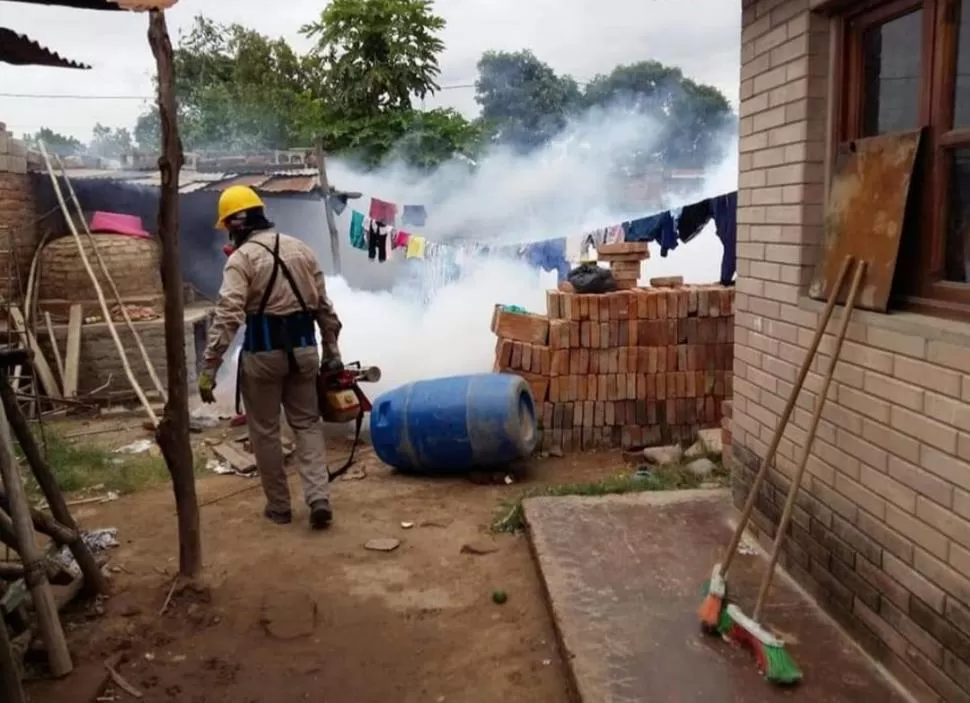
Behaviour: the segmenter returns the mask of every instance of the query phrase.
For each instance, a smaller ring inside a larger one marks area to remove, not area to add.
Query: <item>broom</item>
[[[859,261],[857,265],[830,361],[819,393],[798,466],[790,488],[776,534],[770,559],[762,580],[752,617],[746,617],[736,605],[729,605],[720,619],[718,629],[727,639],[747,647],[753,651],[760,671],[768,681],[781,684],[793,684],[801,680],[802,674],[787,652],[783,642],[769,633],[759,624],[791,520],[794,506],[811,452],[812,446],[826,401],[828,392],[866,269],[866,261]]]
[[[755,501],[772,463],[806,377],[834,310],[838,296],[852,261],[852,257],[846,257],[815,332],[813,339],[775,431],[767,453],[749,490],[746,502],[726,553],[723,564],[715,564],[711,578],[704,584],[704,598],[697,611],[702,627],[709,632],[717,632],[727,590],[726,580],[728,571],[740,544],[741,539],[753,512]]]

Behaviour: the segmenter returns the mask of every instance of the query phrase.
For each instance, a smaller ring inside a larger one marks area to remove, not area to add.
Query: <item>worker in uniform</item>
[[[205,404],[214,402],[215,376],[239,328],[246,323],[238,368],[250,439],[266,498],[265,518],[281,525],[292,521],[290,494],[284,469],[280,431],[280,405],[295,435],[297,464],[313,530],[327,527],[332,519],[328,472],[325,462],[325,446],[316,385],[318,373],[338,373],[343,367],[337,343],[342,325],[326,293],[323,273],[314,252],[299,239],[277,232],[273,223],[267,220],[264,203],[250,187],[233,186],[222,192],[218,205],[218,227],[228,230],[233,250],[226,263],[198,384],[199,394]],[[317,344],[316,325],[321,329],[322,364]]]

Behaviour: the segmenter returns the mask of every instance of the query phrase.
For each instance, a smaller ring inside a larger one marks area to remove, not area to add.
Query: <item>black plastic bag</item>
[[[599,266],[595,263],[583,263],[569,273],[568,280],[578,294],[597,294],[617,291],[616,283],[610,270]]]

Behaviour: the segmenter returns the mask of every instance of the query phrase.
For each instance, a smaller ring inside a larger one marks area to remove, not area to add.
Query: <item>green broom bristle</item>
[[[761,646],[764,666],[764,678],[772,683],[789,685],[800,682],[802,678],[802,673],[784,646],[769,646],[759,642]]]

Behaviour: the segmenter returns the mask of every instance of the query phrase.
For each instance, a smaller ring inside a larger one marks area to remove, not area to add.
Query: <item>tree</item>
[[[139,149],[146,152],[156,152],[161,139],[161,123],[158,108],[154,106],[149,110],[138,117],[134,130],[134,135],[135,141]]]
[[[24,135],[24,139],[27,144],[31,146],[35,145],[40,142],[44,143],[48,151],[61,157],[72,156],[84,151],[84,144],[75,138],[66,136],[45,127],[33,134],[28,134]]]
[[[650,146],[637,156],[659,161],[669,167],[698,168],[718,158],[723,131],[733,120],[730,104],[725,96],[717,89],[711,86],[699,84],[685,77],[679,68],[668,66],[656,61],[646,61],[633,64],[617,66],[609,75],[598,75],[586,86],[583,104],[588,108],[601,108],[613,111],[622,111],[651,118],[656,127],[651,130]]]
[[[125,128],[112,128],[97,122],[92,131],[92,140],[88,147],[89,152],[99,157],[111,159],[120,159],[129,154],[133,149],[133,140],[130,131]]]
[[[412,109],[412,95],[422,99],[438,90],[436,79],[440,72],[437,57],[445,45],[437,35],[445,26],[445,20],[433,14],[431,0],[332,0],[322,12],[318,21],[304,26],[300,31],[316,42],[314,54],[322,61],[326,88],[334,111],[345,119],[368,118],[389,111]]]
[[[529,150],[543,144],[560,132],[580,104],[581,94],[575,80],[567,76],[558,76],[550,66],[540,60],[529,50],[514,52],[485,52],[477,64],[479,75],[476,85],[476,100],[482,109],[481,120],[492,129],[498,141]]]

